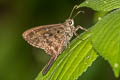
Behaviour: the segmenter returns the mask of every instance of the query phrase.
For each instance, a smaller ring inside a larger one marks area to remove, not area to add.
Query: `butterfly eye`
[[[69,24],[72,25],[72,21],[69,21]]]

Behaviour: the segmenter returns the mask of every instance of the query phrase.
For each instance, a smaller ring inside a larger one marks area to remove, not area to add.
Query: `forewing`
[[[59,54],[62,50],[65,43],[66,38],[65,33],[64,25],[60,24],[56,24],[52,25],[48,25],[36,27],[28,30],[23,33],[23,36],[26,41],[31,45],[35,47],[44,49],[47,53],[51,55],[52,54]]]

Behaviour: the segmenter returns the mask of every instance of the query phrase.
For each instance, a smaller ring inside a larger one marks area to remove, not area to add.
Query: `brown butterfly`
[[[54,62],[57,58],[60,53],[66,48],[68,43],[73,36],[74,33],[76,36],[76,32],[79,28],[80,29],[87,31],[88,30],[80,26],[76,26],[78,27],[76,28],[75,29],[74,22],[73,18],[70,18],[74,9],[76,9],[77,6],[75,6],[72,11],[69,18],[63,23],[61,24],[57,24],[45,25],[36,27],[28,30],[23,33],[23,36],[26,41],[31,45],[37,48],[41,48],[45,50],[45,52],[51,56],[51,58],[48,63],[45,67],[43,71],[41,72],[44,74],[46,74]],[[80,13],[79,11],[75,16]]]

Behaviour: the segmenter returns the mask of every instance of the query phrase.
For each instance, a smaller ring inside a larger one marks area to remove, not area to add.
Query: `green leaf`
[[[97,57],[97,55],[95,51],[94,51],[92,47],[91,42],[89,39],[90,35],[90,32],[87,32],[85,33],[80,36],[79,37],[81,38],[77,38],[72,41],[70,45],[70,48],[67,48],[61,55],[60,54],[58,58],[50,69],[48,73],[47,74],[43,76],[41,72],[40,73],[36,79],[37,80],[74,80],[84,73],[87,69]]]
[[[78,6],[78,8],[83,7],[88,7],[94,9],[92,10],[101,11],[106,11],[104,12],[110,11],[117,8],[120,8],[120,0],[86,0]]]
[[[111,65],[114,71],[116,77],[120,76],[119,75],[120,67],[120,9],[119,9],[117,10],[116,10],[110,13],[104,17],[99,21],[98,22],[93,28],[92,33],[92,40],[93,46],[99,54],[105,58]]]

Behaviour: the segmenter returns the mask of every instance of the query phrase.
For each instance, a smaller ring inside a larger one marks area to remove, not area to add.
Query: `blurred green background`
[[[38,74],[47,63],[50,57],[46,54],[45,54],[44,50],[35,48],[31,46],[22,38],[22,34],[25,30],[35,26],[49,24],[61,23],[65,21],[69,16],[70,13],[72,9],[75,4],[80,4],[80,3],[85,0],[0,0],[0,80],[34,80]],[[113,74],[113,72],[110,66],[103,58],[99,57],[93,64],[79,79],[80,80],[116,80]],[[95,16],[96,12],[90,9],[86,8],[82,8],[78,10],[82,10],[86,12],[83,14],[78,15],[75,19],[75,23],[76,25],[80,25],[85,27],[88,28],[94,24],[95,22]]]

